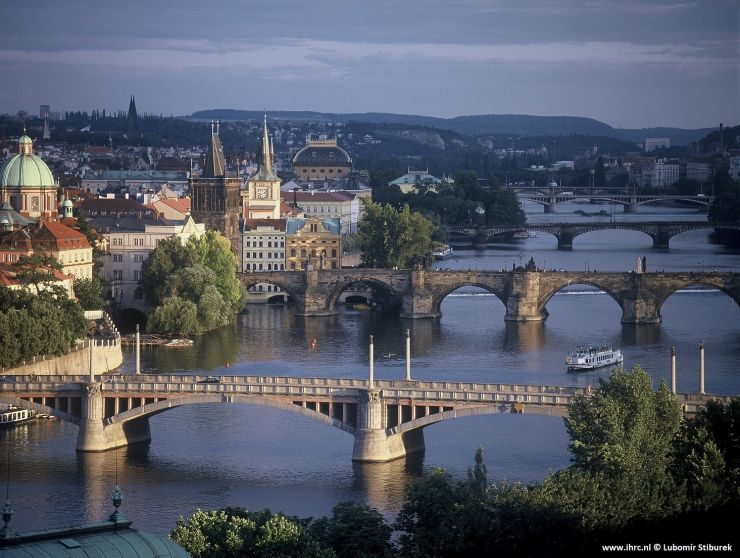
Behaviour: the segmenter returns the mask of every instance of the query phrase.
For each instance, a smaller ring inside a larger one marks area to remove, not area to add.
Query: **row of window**
[[[113,263],[114,262],[119,262],[117,263],[123,262],[123,253],[111,253]],[[133,259],[134,262],[139,263],[143,262],[145,259],[145,254],[134,254]]]
[[[112,270],[112,280],[117,281],[123,281],[123,270]],[[137,281],[141,279],[141,270],[134,270],[133,273],[134,280]]]
[[[124,246],[123,238],[119,237],[111,237],[111,246]],[[133,238],[133,246],[144,246],[144,238]]]
[[[264,286],[264,290],[262,284],[257,284],[259,285],[254,285],[249,288],[249,292],[280,292],[281,290],[280,286],[268,285],[270,284]]]
[[[311,249],[311,257],[316,257],[317,255],[322,255],[326,256],[328,254],[323,250],[318,254],[316,249]],[[300,253],[300,257],[303,258],[307,257],[307,249],[301,249]],[[297,249],[291,249],[290,253],[290,257],[297,257]],[[337,255],[337,249],[331,249],[331,257],[336,259]]]
[[[283,259],[285,253],[275,252],[267,252],[265,257],[265,252],[252,252],[251,255],[252,259]],[[249,252],[248,252],[244,257],[249,258]]]
[[[245,271],[285,271],[285,264],[283,263],[277,264],[268,263],[264,266],[263,263],[245,263]]]
[[[255,247],[263,248],[263,241],[246,241],[245,246],[250,247],[257,248]],[[273,247],[278,248],[276,247],[284,248],[284,241],[279,241],[279,245],[277,240],[275,241],[267,241],[267,247],[269,248]]]

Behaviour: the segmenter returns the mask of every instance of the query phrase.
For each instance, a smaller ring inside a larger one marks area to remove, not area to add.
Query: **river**
[[[10,466],[9,494],[16,512],[10,526],[23,530],[100,520],[112,511],[109,494],[117,479],[125,495],[122,509],[138,528],[166,534],[181,514],[187,516],[197,507],[208,509],[234,505],[304,516],[325,515],[342,500],[365,500],[392,518],[401,505],[405,485],[433,467],[444,467],[461,479],[472,464],[475,449],[482,445],[490,479],[529,482],[569,465],[568,442],[562,419],[527,415],[491,415],[450,420],[425,429],[426,453],[386,464],[356,464],[351,462],[352,437],[340,430],[276,409],[234,404],[180,407],[151,418],[152,444],[99,454],[75,454],[76,427],[58,422],[40,422],[0,432],[0,448],[8,454]],[[655,326],[622,326],[620,308],[609,296],[584,285],[556,294],[547,305],[549,316],[543,323],[505,323],[503,305],[496,297],[473,288],[460,289],[444,299],[441,319],[405,320],[392,313],[346,310],[330,318],[297,318],[289,307],[254,305],[233,326],[208,334],[187,350],[143,349],[142,368],[154,371],[196,371],[212,374],[267,374],[363,377],[367,374],[367,338],[375,334],[376,378],[403,378],[405,329],[412,334],[412,377],[419,379],[443,379],[559,385],[594,385],[609,372],[568,373],[562,363],[569,349],[584,343],[608,343],[623,349],[626,367],[641,364],[656,379],[670,379],[670,347],[677,347],[678,391],[698,390],[698,341],[703,338],[706,348],[706,389],[708,393],[740,394],[740,310],[724,293],[695,288],[673,294],[662,307],[663,324]],[[572,251],[557,251],[554,237],[548,235],[492,245],[486,250],[461,249],[437,267],[490,269],[511,268],[533,257],[542,268],[620,271],[634,269],[638,257],[647,256],[648,270],[740,270],[740,252],[708,243],[706,231],[686,232],[672,239],[670,251],[652,250],[649,236],[633,231],[598,231],[576,238]],[[528,206],[530,222],[554,219]],[[670,219],[687,210],[658,211],[650,217]],[[564,205],[560,217],[571,219],[573,208]],[[125,372],[133,369],[132,355],[126,352]]]

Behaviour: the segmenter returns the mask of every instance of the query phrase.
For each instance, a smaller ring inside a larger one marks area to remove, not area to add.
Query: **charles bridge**
[[[112,376],[13,376],[0,384],[0,402],[48,414],[79,426],[76,449],[82,452],[97,452],[151,440],[149,417],[181,406],[197,404],[250,404],[272,407],[302,415],[342,430],[354,436],[352,460],[383,463],[424,449],[423,428],[438,422],[473,415],[501,413],[528,413],[563,417],[573,396],[590,396],[592,388],[428,381],[358,379],[256,376],[224,376],[217,379],[190,375],[140,375]],[[727,403],[730,398],[700,394],[677,394],[685,413],[694,414],[711,398]]]
[[[535,232],[543,232],[553,235],[557,240],[557,249],[566,250],[572,249],[573,241],[577,236],[590,232],[602,230],[629,230],[642,232],[650,236],[653,242],[653,248],[660,249],[668,249],[670,240],[674,236],[684,232],[696,230],[710,230],[719,229],[740,231],[740,224],[736,223],[728,224],[714,224],[707,222],[675,221],[657,221],[655,222],[608,222],[536,224],[495,226],[453,225],[448,227],[449,234],[471,239],[474,244],[482,245],[499,235],[515,233],[520,231]]]
[[[547,316],[546,304],[553,295],[569,285],[582,284],[590,285],[607,293],[622,309],[621,323],[634,324],[655,324],[661,322],[660,308],[669,296],[680,289],[698,285],[719,289],[740,305],[740,273],[697,272],[651,273],[617,272],[500,271],[460,270],[452,271],[418,269],[408,270],[360,269],[253,272],[238,275],[245,288],[261,283],[277,285],[292,298],[296,314],[304,316],[325,316],[337,313],[337,301],[344,290],[356,283],[370,284],[387,292],[391,299],[399,301],[402,318],[431,318],[441,316],[441,305],[445,297],[458,288],[468,286],[480,287],[494,294],[505,305],[507,321],[525,321],[544,320]]]

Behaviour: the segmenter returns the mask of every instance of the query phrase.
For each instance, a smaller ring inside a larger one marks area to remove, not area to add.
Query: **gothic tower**
[[[245,203],[245,216],[251,219],[280,219],[281,215],[280,207],[281,203],[280,194],[280,180],[273,170],[273,156],[272,143],[268,132],[267,123],[265,115],[259,165],[256,171],[251,174],[247,181],[247,189]]]
[[[127,117],[128,121],[128,128],[127,135],[129,139],[133,139],[138,133],[139,128],[137,112],[134,97],[132,94],[130,101]]]
[[[196,223],[204,223],[207,229],[216,229],[231,242],[232,250],[239,256],[241,249],[241,235],[239,223],[240,213],[240,178],[227,176],[225,159],[219,136],[219,126],[211,124],[211,142],[206,155],[204,168],[200,177],[190,176],[189,183],[191,195],[191,214]]]

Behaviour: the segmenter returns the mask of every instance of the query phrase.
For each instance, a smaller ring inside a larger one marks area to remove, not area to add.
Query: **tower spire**
[[[269,136],[267,124],[266,113],[264,119],[263,135],[262,148],[262,160],[261,162],[264,168],[267,173],[273,174],[272,163],[271,142]]]
[[[202,177],[222,177],[226,175],[225,171],[226,167],[223,151],[218,132],[218,128],[214,126],[213,120],[211,123],[211,144],[206,154],[206,158]]]

